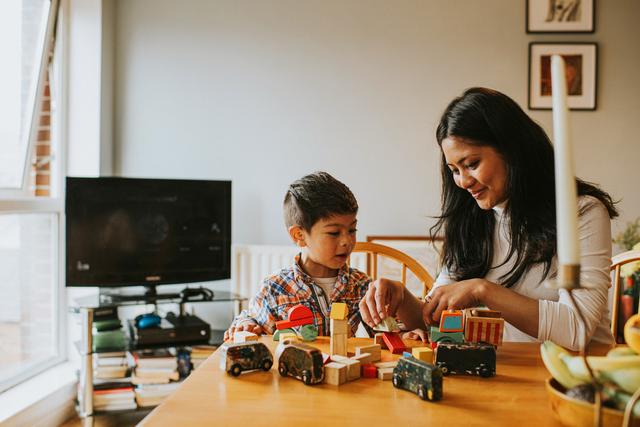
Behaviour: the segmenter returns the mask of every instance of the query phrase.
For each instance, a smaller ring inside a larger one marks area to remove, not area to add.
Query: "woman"
[[[529,118],[513,100],[499,92],[483,88],[472,88],[451,102],[444,112],[437,130],[437,140],[442,153],[442,213],[430,234],[444,234],[443,270],[425,302],[418,300],[398,282],[383,279],[373,282],[360,305],[363,320],[372,327],[388,315],[399,317],[408,329],[421,328],[438,323],[442,311],[483,305],[501,312],[506,322],[504,336],[505,341],[551,340],[570,349],[583,348],[585,333],[593,340],[612,343],[607,306],[611,252],[610,218],[618,216],[611,197],[594,185],[577,179],[581,260],[581,289],[572,292],[585,320],[583,325],[565,290],[546,288],[544,280],[555,277],[557,269],[554,164],[553,146],[543,129]]]

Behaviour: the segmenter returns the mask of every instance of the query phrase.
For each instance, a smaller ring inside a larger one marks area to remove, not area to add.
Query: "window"
[[[64,206],[60,192],[62,150],[57,123],[59,66],[53,52],[54,32],[58,9],[58,0],[2,0],[0,16],[0,55],[3,65],[0,69],[0,153],[0,392],[58,362],[64,358],[62,342],[61,267],[61,226]]]

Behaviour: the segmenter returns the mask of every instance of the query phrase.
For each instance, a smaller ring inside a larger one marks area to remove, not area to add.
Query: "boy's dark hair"
[[[294,225],[300,225],[305,231],[310,231],[313,225],[319,220],[335,215],[355,214],[358,210],[358,204],[353,194],[346,185],[336,179],[326,172],[315,172],[297,180],[290,185],[285,197],[283,206],[285,223],[288,228]]]

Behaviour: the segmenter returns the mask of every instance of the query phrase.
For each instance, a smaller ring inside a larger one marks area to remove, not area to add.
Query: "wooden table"
[[[141,422],[144,426],[199,426],[204,425],[269,426],[328,426],[345,425],[370,427],[374,426],[427,425],[437,427],[447,427],[455,425],[474,426],[559,426],[550,409],[544,384],[549,375],[540,357],[538,343],[506,343],[497,350],[497,376],[486,379],[468,376],[447,376],[443,384],[443,400],[434,403],[422,401],[415,394],[394,388],[391,382],[374,379],[362,379],[339,386],[323,384],[308,386],[293,378],[282,378],[277,371],[277,362],[269,372],[256,371],[233,378],[220,369],[218,350],[194,372],[172,396],[154,410]],[[347,349],[352,353],[356,345],[371,344],[371,339],[351,338]],[[319,337],[312,345],[327,353],[329,337]],[[381,359],[390,361],[399,357],[383,350]],[[260,340],[274,350],[276,343],[263,336]],[[416,341],[404,340],[408,345],[423,345]],[[594,352],[601,355],[606,349],[596,347]]]

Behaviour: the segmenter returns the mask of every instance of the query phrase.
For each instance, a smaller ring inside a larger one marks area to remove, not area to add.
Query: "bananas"
[[[612,350],[605,356],[588,356],[587,359],[597,381],[603,385],[617,387],[621,396],[617,396],[618,400],[623,401],[626,393],[632,394],[640,388],[640,355],[636,354],[631,348],[621,347]],[[573,356],[563,348],[550,341],[545,341],[541,346],[541,353],[544,364],[555,379],[563,386],[568,389],[591,381],[584,359],[580,356]]]
[[[565,349],[550,341],[546,341],[541,344],[541,356],[546,367],[550,373],[561,385],[567,389],[569,389],[586,382],[574,377],[569,370],[561,358],[562,355],[571,356]]]

